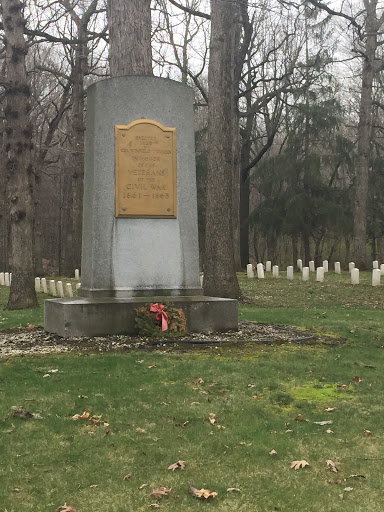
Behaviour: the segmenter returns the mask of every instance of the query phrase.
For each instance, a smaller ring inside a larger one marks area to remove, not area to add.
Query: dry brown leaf
[[[253,395],[252,398],[255,399],[259,399],[263,398],[263,394],[255,394],[257,395]]]
[[[301,461],[292,461],[290,467],[296,470],[297,470],[301,468],[305,468],[305,467],[309,466],[309,464],[308,462],[304,460],[299,460]]]
[[[183,470],[186,466],[186,462],[180,460],[172,464],[168,467],[168,470],[176,471],[174,470],[179,469]]]
[[[214,413],[210,413],[209,416],[209,420],[210,424],[214,425],[216,422],[216,415]]]
[[[272,449],[269,453],[269,455],[274,456],[278,455],[277,454],[277,451],[273,449],[273,451]]]
[[[89,488],[91,488],[95,489],[99,487],[97,484],[92,484],[94,485],[90,485]]]
[[[365,479],[366,477],[364,475],[360,474],[351,474],[353,475],[349,475],[348,478],[360,478]]]
[[[189,488],[189,492],[194,496],[198,498],[205,499],[210,499],[214,498],[219,494],[216,492],[212,491],[208,489],[198,489],[195,487],[190,483],[188,483]]]
[[[232,488],[227,488],[227,492],[240,492],[242,491],[238,488],[234,488],[230,487]]]
[[[218,390],[218,394],[223,394],[229,391],[228,389],[223,389],[219,391]]]
[[[303,421],[304,418],[303,417],[301,414],[299,414],[293,419],[296,421]]]
[[[327,467],[333,472],[337,473],[339,470],[335,463],[331,460],[330,459],[326,461]]]
[[[164,487],[160,487],[157,489],[153,490],[151,494],[149,495],[155,497],[156,499],[160,499],[172,493],[171,489],[168,489]]]
[[[328,479],[328,483],[335,484],[340,484],[344,481],[342,479],[338,478],[337,479],[329,480]]]
[[[151,503],[153,504],[148,505],[148,507],[153,508],[160,508],[160,505],[156,503]]]
[[[363,381],[363,379],[357,376],[356,376],[352,378],[352,381],[359,383]]]
[[[198,378],[196,381],[196,383],[201,384],[205,383],[203,382],[205,381],[201,378]]]
[[[328,429],[324,432],[327,434],[333,434],[334,432],[330,429]]]
[[[252,442],[248,442],[242,441],[239,443],[241,446],[248,446],[248,447],[252,446]]]
[[[156,368],[156,365],[150,365],[149,364],[148,369]]]
[[[64,505],[58,508],[56,512],[77,512],[77,508],[76,510],[74,507],[70,506],[65,503],[64,504]]]
[[[333,412],[335,411],[335,407],[329,407],[325,409],[325,412]]]
[[[143,490],[142,489],[149,486],[149,484],[145,483],[141,484],[138,488],[139,490]]]
[[[72,420],[88,420],[90,417],[90,412],[85,410],[84,410],[82,414],[76,414],[73,416],[69,418]]]
[[[364,430],[363,432],[365,436],[371,436],[372,434],[373,433],[369,430]]]
[[[133,475],[129,473],[127,474],[123,477],[123,480],[127,480],[131,479],[132,476]]]

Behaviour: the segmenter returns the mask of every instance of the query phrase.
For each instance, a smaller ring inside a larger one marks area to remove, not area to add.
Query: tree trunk
[[[219,0],[211,0],[211,35],[210,58],[208,75],[209,99],[208,139],[209,143],[208,161],[206,231],[204,267],[204,291],[206,295],[237,298],[241,295],[234,264],[232,210],[233,154],[234,100],[233,102],[234,51],[233,5]]]
[[[23,32],[25,21],[22,13],[23,5],[19,0],[1,0],[2,11],[4,23],[6,62],[5,108],[6,130],[6,144],[7,158],[6,162],[7,182],[7,193],[9,205],[12,253],[12,280],[7,309],[19,309],[30,308],[38,306],[34,285],[33,268],[33,171],[31,163],[32,135],[32,127],[29,116],[30,107],[29,102],[31,94],[26,72],[25,59],[27,48]]]
[[[377,1],[367,2],[366,21],[367,41],[366,41],[363,65],[358,131],[358,168],[356,172],[354,210],[354,252],[353,256],[357,268],[363,270],[367,268],[367,253],[366,249],[367,227],[367,206],[370,145],[372,118],[372,101],[375,57],[377,46],[377,33],[378,29],[376,15],[376,7]]]
[[[151,19],[150,0],[107,0],[107,10],[110,38],[110,48],[109,57],[111,76],[138,75],[152,75],[151,30]]]

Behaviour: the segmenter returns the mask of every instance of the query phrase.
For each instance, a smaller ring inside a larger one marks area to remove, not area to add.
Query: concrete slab
[[[222,332],[238,329],[238,301],[231,299],[200,296],[180,296],[176,297],[162,296],[158,297],[110,298],[79,298],[49,299],[45,301],[45,330],[63,337],[88,336],[102,336],[114,334],[135,334],[135,309],[147,304],[158,302],[165,305],[170,304],[183,310],[187,319],[187,329],[191,332]]]

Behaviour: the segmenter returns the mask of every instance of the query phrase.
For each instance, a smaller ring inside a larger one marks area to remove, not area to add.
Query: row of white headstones
[[[303,267],[302,259],[297,259],[297,268],[302,274],[302,281],[309,281],[310,272],[316,272],[316,281],[323,282],[325,274],[329,271],[328,261],[324,260],[322,266],[315,268],[315,261],[309,261],[309,267]],[[256,270],[257,279],[262,279],[265,277],[264,268],[266,272],[272,272],[272,278],[279,278],[279,267],[276,265],[272,266],[271,261],[267,261],[264,267],[263,263],[258,263],[255,268],[252,264],[247,264],[247,274],[248,278],[255,278],[254,270]],[[373,261],[372,280],[372,286],[379,286],[381,275],[384,275],[384,264],[379,265],[379,261]],[[351,284],[355,285],[359,284],[359,269],[355,267],[355,262],[349,262],[349,271],[351,278]],[[286,275],[288,280],[293,280],[294,276],[294,269],[292,265],[287,267]],[[335,262],[334,267],[334,272],[341,275],[341,266],[340,262]]]
[[[66,296],[73,297],[73,292],[72,283],[68,282],[64,283],[60,280],[57,281],[53,280],[48,280],[45,278],[35,277],[35,289],[37,293],[41,292],[54,297],[59,297],[63,298]],[[12,279],[12,273],[6,272],[0,272],[0,286],[10,286]],[[79,282],[80,277],[79,269],[75,269],[75,278]],[[78,282],[76,285],[76,290],[78,290],[82,283]]]

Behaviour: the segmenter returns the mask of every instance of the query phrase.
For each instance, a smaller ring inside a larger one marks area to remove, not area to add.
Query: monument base
[[[144,304],[158,302],[165,305],[171,303],[174,307],[182,309],[186,315],[188,332],[222,332],[238,329],[238,301],[231,299],[201,296],[159,296],[157,297],[106,298],[78,298],[46,299],[45,304],[45,330],[63,337],[96,336],[101,336],[117,334],[123,334],[132,335],[136,334],[135,325],[135,309],[143,306]]]

